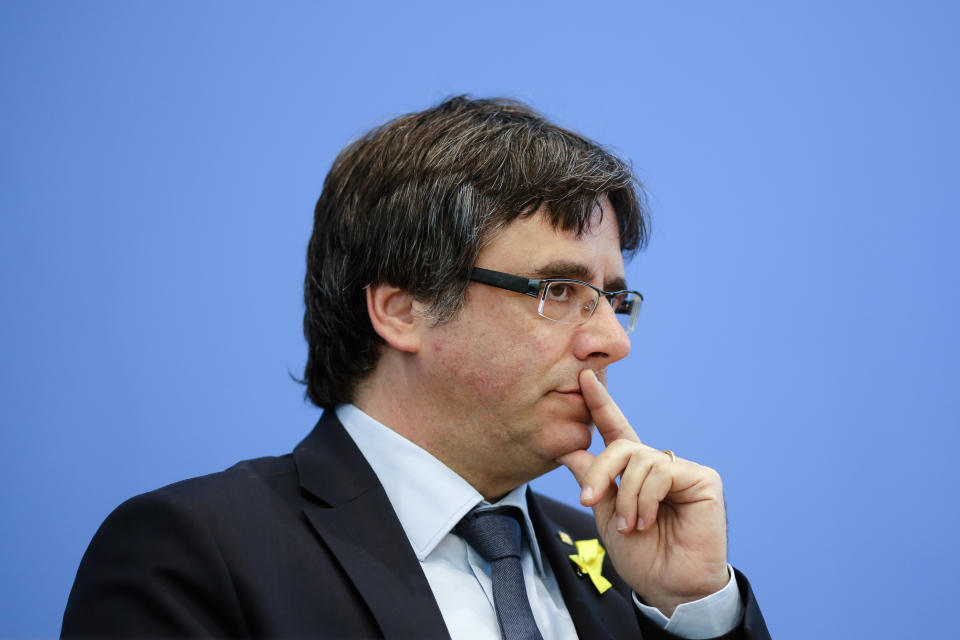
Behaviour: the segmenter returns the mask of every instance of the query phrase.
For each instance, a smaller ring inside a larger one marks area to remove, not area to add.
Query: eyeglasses
[[[467,279],[510,291],[518,292],[538,299],[538,313],[541,317],[564,324],[575,325],[584,324],[593,314],[602,295],[609,302],[621,324],[627,333],[631,333],[635,327],[636,321],[643,299],[642,293],[629,290],[605,291],[583,281],[565,278],[530,279],[515,275],[477,267],[473,268]]]

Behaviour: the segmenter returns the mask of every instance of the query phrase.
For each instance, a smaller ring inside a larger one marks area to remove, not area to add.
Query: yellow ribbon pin
[[[568,556],[581,571],[587,574],[601,595],[613,585],[600,574],[605,555],[605,551],[596,538],[588,540],[577,540],[575,544],[578,553]]]

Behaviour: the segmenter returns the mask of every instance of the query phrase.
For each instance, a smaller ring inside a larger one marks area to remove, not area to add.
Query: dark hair
[[[423,112],[405,115],[381,125],[346,147],[333,162],[315,209],[314,226],[307,253],[304,330],[309,349],[304,378],[309,399],[325,409],[352,400],[355,388],[376,366],[382,341],[373,329],[366,310],[365,286],[384,283],[409,291],[429,308],[432,318],[439,323],[458,313],[468,285],[467,276],[481,249],[514,219],[543,209],[557,228],[583,234],[599,198],[606,194],[616,213],[622,250],[627,257],[645,244],[647,229],[642,187],[626,163],[586,138],[552,124],[523,103],[504,99],[471,99],[459,95]]]

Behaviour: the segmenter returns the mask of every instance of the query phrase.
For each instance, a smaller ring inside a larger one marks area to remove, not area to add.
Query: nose
[[[579,325],[573,344],[574,354],[578,359],[586,361],[591,360],[602,368],[625,357],[629,354],[631,347],[630,340],[625,330],[617,318],[612,306],[601,298],[592,316],[584,324]]]

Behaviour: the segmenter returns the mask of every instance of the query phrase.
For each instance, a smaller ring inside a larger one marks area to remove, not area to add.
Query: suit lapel
[[[304,508],[305,515],[340,564],[369,607],[385,637],[449,638],[443,619],[421,567],[379,481],[356,446],[332,411],[326,411],[313,431],[294,451],[301,487],[323,502]]]
[[[530,515],[543,556],[549,562],[558,583],[566,606],[580,638],[639,638],[635,606],[614,587],[601,595],[597,592],[588,578],[579,576],[568,556],[576,550],[559,539],[558,532],[563,528],[549,518],[532,492],[527,491]],[[608,557],[604,562],[603,575],[613,579],[613,570]]]

